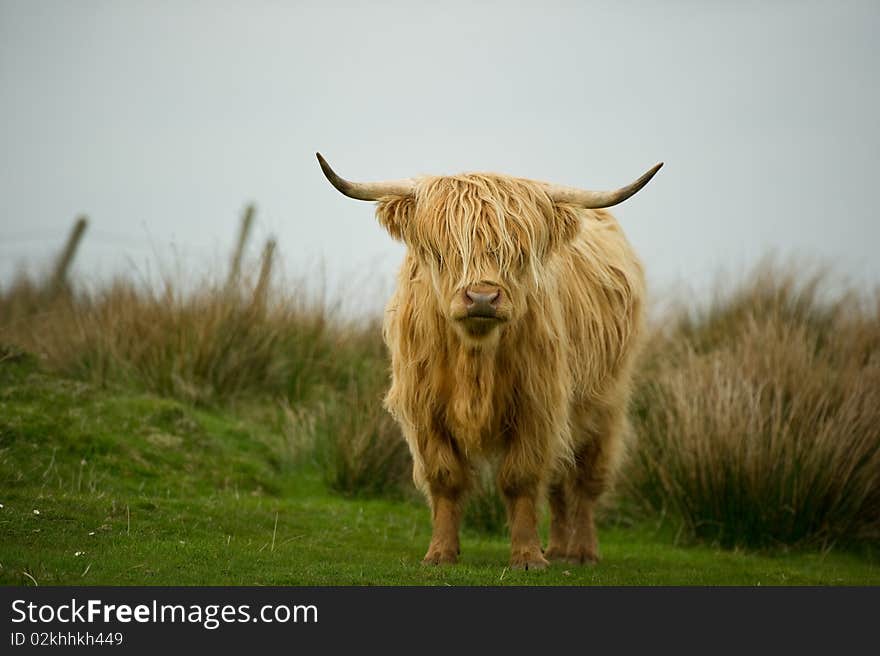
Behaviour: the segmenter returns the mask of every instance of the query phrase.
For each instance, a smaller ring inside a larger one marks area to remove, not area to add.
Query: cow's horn
[[[662,161],[654,166],[632,184],[613,191],[592,191],[559,185],[547,184],[548,195],[556,202],[576,205],[589,209],[595,209],[611,207],[628,199],[644,187],[663,165]]]
[[[369,201],[373,201],[392,196],[406,196],[413,193],[415,182],[410,179],[367,183],[353,182],[344,179],[337,175],[320,153],[315,153],[323,172],[332,185],[343,194],[354,199]]]

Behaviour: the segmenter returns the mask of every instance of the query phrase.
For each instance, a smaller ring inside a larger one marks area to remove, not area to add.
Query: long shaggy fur
[[[403,429],[414,459],[414,481],[430,498],[447,495],[457,500],[469,485],[474,458],[498,457],[500,490],[511,500],[523,493],[550,491],[561,500],[558,524],[568,532],[566,521],[580,494],[593,500],[606,488],[616,466],[626,426],[625,410],[629,393],[630,369],[641,327],[644,286],[642,268],[614,218],[609,212],[553,203],[540,182],[490,174],[467,174],[458,176],[421,178],[412,197],[383,199],[377,206],[377,217],[390,233],[408,245],[396,292],[387,305],[384,330],[392,361],[392,383],[384,403]],[[512,319],[499,327],[496,338],[482,341],[465,339],[449,317],[448,301],[459,289],[488,280],[500,282],[513,305]]]

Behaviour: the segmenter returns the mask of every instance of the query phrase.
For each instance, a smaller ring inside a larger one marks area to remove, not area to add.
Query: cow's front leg
[[[540,463],[532,463],[530,468],[513,447],[506,455],[499,471],[499,486],[505,500],[510,528],[511,550],[510,565],[515,568],[528,570],[545,568],[549,564],[543,555],[537,527],[538,518],[537,509],[541,476],[534,466]]]
[[[462,513],[462,500],[469,481],[468,469],[450,440],[439,439],[427,442],[421,454],[424,465],[423,474],[429,497],[432,513],[432,538],[427,552],[423,560],[424,564],[450,564],[456,562],[460,551],[459,530]]]
[[[432,537],[426,554],[423,560],[423,564],[452,564],[456,562],[460,551],[459,530],[461,515],[460,500],[452,496],[431,493],[432,515]]]
[[[530,493],[506,496],[511,534],[511,551],[510,566],[519,569],[543,569],[549,564],[542,553],[540,540],[537,529],[537,493]]]

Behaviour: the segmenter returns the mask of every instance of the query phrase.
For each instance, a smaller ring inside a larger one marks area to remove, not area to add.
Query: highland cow
[[[318,153],[323,173],[340,192],[355,199],[377,201],[377,220],[407,248],[396,291],[385,309],[384,336],[391,355],[391,385],[384,403],[402,429],[413,458],[413,478],[430,502],[434,531],[423,563],[455,563],[459,554],[459,530],[463,502],[473,477],[473,464],[486,457],[497,461],[497,483],[508,510],[512,567],[531,569],[545,568],[550,560],[595,564],[599,556],[594,514],[597,501],[611,483],[624,449],[633,360],[639,344],[644,300],[644,279],[642,266],[612,215],[603,209],[624,201],[645,186],[662,164],[656,165],[634,183],[617,191],[595,192],[500,175],[479,173],[360,184],[341,179]],[[542,551],[537,525],[539,502],[546,494],[552,519],[547,549]]]

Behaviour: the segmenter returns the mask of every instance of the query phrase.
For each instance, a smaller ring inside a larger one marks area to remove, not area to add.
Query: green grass
[[[610,523],[599,530],[604,561],[594,568],[555,565],[543,573],[507,570],[507,539],[465,530],[460,565],[437,568],[419,564],[431,532],[426,506],[407,500],[348,498],[330,491],[316,465],[299,459],[281,407],[246,402],[209,409],[142,393],[108,389],[43,373],[32,358],[7,355],[0,359],[0,567],[0,584],[81,585],[444,585],[580,585],[735,584],[739,585],[880,584],[880,561],[876,553],[724,550],[707,545],[677,544],[669,525]]]

